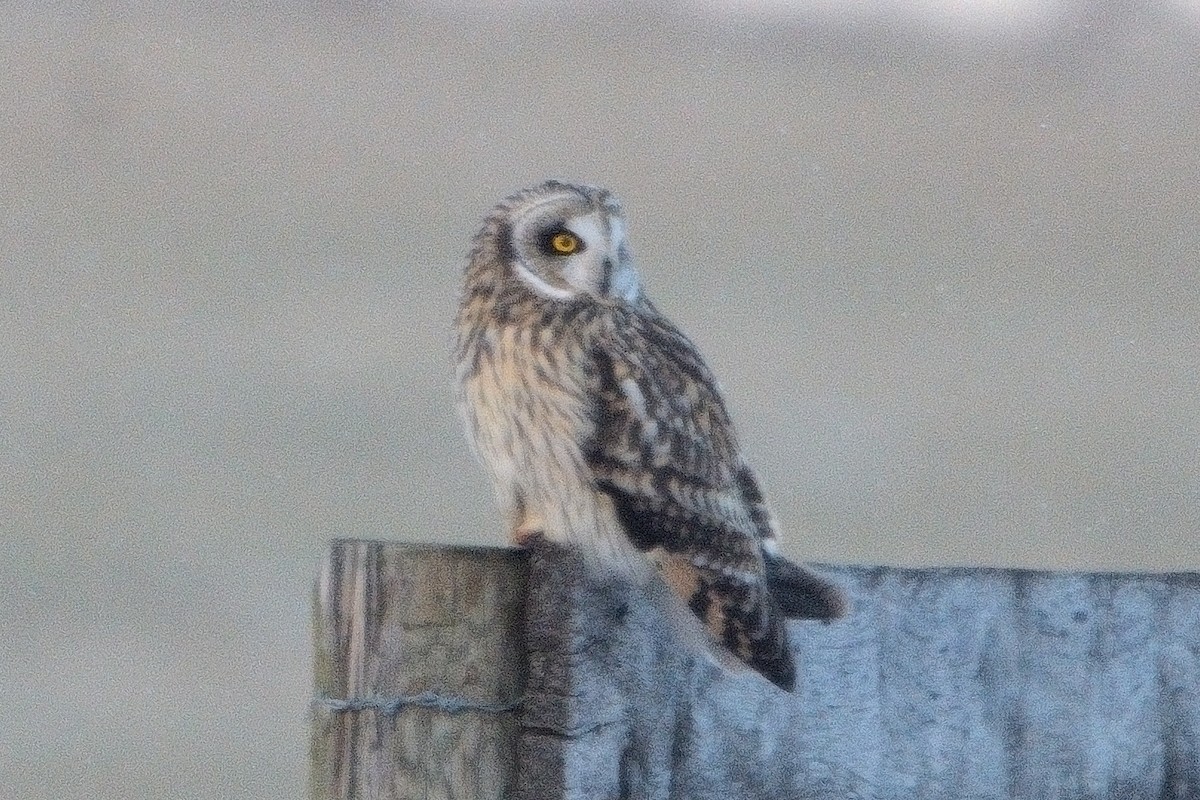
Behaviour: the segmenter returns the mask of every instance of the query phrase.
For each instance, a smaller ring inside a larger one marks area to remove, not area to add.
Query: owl
[[[756,475],[744,458],[715,378],[693,344],[645,295],[630,253],[625,218],[617,198],[601,188],[550,181],[509,196],[493,209],[474,241],[457,319],[457,400],[468,437],[488,474],[514,543],[519,545],[538,535],[576,549],[597,572],[645,582],[658,574],[702,624],[712,642],[787,691],[793,689],[796,671],[784,624],[785,617],[830,620],[845,615],[848,601],[841,589],[814,572],[784,559],[777,548],[777,523],[764,500]]]

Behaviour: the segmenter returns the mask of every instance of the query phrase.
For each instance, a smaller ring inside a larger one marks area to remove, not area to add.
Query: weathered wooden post
[[[790,629],[802,668],[796,694],[784,694],[753,673],[733,674],[680,643],[655,590],[592,577],[572,554],[541,542],[526,553],[337,541],[322,574],[318,614],[317,707],[314,734],[313,798],[448,798],[720,800],[855,798],[922,800],[1197,800],[1200,796],[1200,575],[1056,573],[986,569],[830,568],[855,598],[852,618],[837,624],[798,623]]]
[[[517,708],[525,675],[523,620],[527,572],[524,555],[515,550],[417,546],[341,539],[332,543],[319,576],[315,616],[315,659],[316,693],[313,714],[311,796],[323,800],[377,799],[488,800],[511,797],[516,777]]]

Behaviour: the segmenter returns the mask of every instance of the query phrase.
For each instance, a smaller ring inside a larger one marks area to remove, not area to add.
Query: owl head
[[[620,203],[606,190],[590,186],[548,181],[505,198],[492,213],[484,227],[474,261],[486,253],[492,269],[499,267],[506,275],[537,295],[551,301],[568,302],[582,295],[638,303],[641,291],[639,278],[633,265],[626,239],[626,226]]]

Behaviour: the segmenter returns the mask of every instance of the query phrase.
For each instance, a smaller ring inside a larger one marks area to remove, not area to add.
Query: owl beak
[[[629,256],[627,249],[621,248],[617,252],[611,253],[604,259],[605,277],[605,294],[611,297],[619,298],[631,303],[637,302],[640,292],[640,283],[633,261]]]

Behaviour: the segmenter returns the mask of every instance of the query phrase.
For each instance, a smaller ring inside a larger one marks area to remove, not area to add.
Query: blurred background
[[[695,339],[716,371],[796,557],[826,562],[1140,570],[1200,570],[1200,198],[1200,5],[1194,2],[711,2],[705,3],[321,3],[142,5],[7,3],[0,27],[0,784],[8,798],[280,798],[304,794],[311,585],[327,539],[343,536],[483,544],[503,541],[488,490],[461,437],[451,401],[450,323],[469,239],[493,202],[549,175],[609,185],[626,201],[636,255],[652,298]]]

